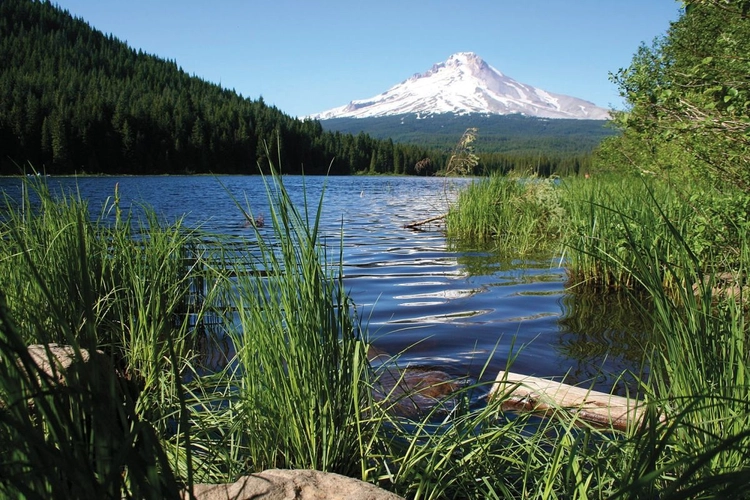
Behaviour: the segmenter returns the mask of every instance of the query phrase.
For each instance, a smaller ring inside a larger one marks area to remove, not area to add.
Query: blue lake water
[[[565,292],[566,273],[558,257],[524,261],[488,250],[450,246],[439,227],[432,226],[421,232],[404,228],[405,224],[442,214],[466,180],[402,177],[310,177],[284,176],[284,185],[301,208],[307,195],[308,205],[314,211],[325,183],[321,230],[337,256],[342,230],[345,283],[376,346],[391,355],[402,353],[399,362],[439,368],[455,375],[477,377],[489,359],[487,377],[494,377],[515,356],[511,370],[528,375],[562,377],[571,382],[588,383],[601,390],[624,392],[629,379],[619,377],[624,370],[639,372],[642,324],[636,305],[622,297],[582,297]],[[88,200],[91,212],[98,213],[118,184],[122,209],[150,206],[168,222],[183,217],[185,225],[252,241],[253,234],[232,197],[258,215],[268,217],[266,186],[260,176],[171,176],[167,177],[105,177],[47,178],[49,185],[55,191],[76,192]],[[0,189],[18,200],[21,181],[15,178],[0,178]]]

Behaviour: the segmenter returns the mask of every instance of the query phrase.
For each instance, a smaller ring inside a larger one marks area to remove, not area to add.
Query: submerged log
[[[646,405],[645,401],[605,393],[536,377],[501,371],[498,375],[490,393],[490,397],[504,397],[503,409],[517,411],[528,411],[551,414],[561,411],[567,412],[586,422],[605,427],[625,431],[638,426],[642,420]]]
[[[394,359],[384,351],[370,344],[368,348],[368,360],[375,369],[372,393],[374,399],[384,404],[388,412],[394,415],[416,419],[432,411],[439,405],[441,410],[449,411],[454,403],[450,396],[468,381],[464,378],[453,376],[435,366],[417,366],[411,365],[403,367],[398,366]]]

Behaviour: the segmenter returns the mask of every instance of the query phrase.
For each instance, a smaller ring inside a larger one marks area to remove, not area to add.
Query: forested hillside
[[[132,49],[111,35],[106,35],[49,2],[30,0],[1,0],[0,11],[0,175],[16,174],[31,167],[49,174],[87,173],[91,174],[256,173],[268,164],[266,143],[274,161],[286,173],[331,174],[382,173],[432,175],[444,169],[452,149],[467,127],[479,128],[477,150],[479,161],[472,173],[515,170],[532,170],[542,175],[574,173],[589,167],[589,152],[606,131],[598,126],[595,131],[585,123],[570,125],[539,122],[530,127],[523,117],[507,117],[509,125],[499,131],[484,117],[455,117],[451,129],[435,126],[419,134],[403,134],[404,128],[392,123],[377,138],[357,130],[325,130],[319,121],[295,119],[259,99],[251,99],[187,73],[173,61]]]
[[[605,120],[550,119],[530,117],[516,114],[506,115],[472,114],[457,115],[445,113],[425,116],[413,114],[367,118],[337,118],[320,121],[325,130],[356,134],[362,131],[375,138],[390,138],[396,142],[419,143],[431,148],[441,149],[450,148],[467,128],[474,127],[482,131],[475,144],[478,153],[507,153],[515,155],[562,154],[588,154],[605,138],[619,133]]]
[[[615,136],[620,132],[608,122],[600,120],[550,119],[530,117],[516,114],[506,115],[471,114],[462,115],[444,114],[421,116],[414,114],[369,118],[339,118],[320,121],[325,130],[356,134],[362,132],[374,138],[390,138],[396,143],[419,144],[435,151],[450,151],[467,128],[477,128],[479,132],[474,147],[479,159],[477,172],[518,170],[535,172],[541,175],[559,174],[564,175],[590,169],[590,154],[605,138]]]
[[[105,35],[50,3],[27,0],[1,0],[0,7],[0,174],[15,174],[28,163],[50,174],[81,172],[146,174],[220,172],[225,173],[254,173],[265,160],[267,142],[274,158],[279,144],[284,172],[324,173],[333,160],[331,173],[382,172],[415,173],[414,166],[431,154],[423,147],[375,140],[364,134],[355,135],[325,132],[317,121],[299,121],[260,100],[249,99],[188,74],[173,61],[136,51],[110,35]],[[432,169],[441,167],[440,156],[431,158]]]

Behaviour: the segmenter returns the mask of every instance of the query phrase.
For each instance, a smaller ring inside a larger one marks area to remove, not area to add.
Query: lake
[[[403,228],[405,224],[444,213],[460,187],[471,180],[405,177],[312,177],[284,176],[284,185],[300,208],[306,196],[313,213],[326,183],[321,229],[328,245],[338,251],[342,230],[345,284],[376,347],[392,355],[401,353],[399,363],[438,368],[454,375],[476,378],[489,359],[487,377],[493,378],[513,356],[512,371],[529,375],[563,377],[571,383],[588,383],[598,390],[623,392],[634,384],[631,376],[621,377],[622,371],[640,372],[642,333],[647,329],[636,303],[624,296],[582,296],[565,292],[566,272],[559,257],[525,259],[447,242],[439,227],[426,227],[421,231]],[[265,184],[260,176],[171,176],[167,177],[104,177],[46,178],[52,191],[79,192],[96,215],[118,184],[122,209],[150,206],[168,222],[183,216],[185,225],[252,241],[252,232],[232,198],[268,220],[268,205]],[[0,178],[0,189],[16,200],[20,195],[20,178]]]

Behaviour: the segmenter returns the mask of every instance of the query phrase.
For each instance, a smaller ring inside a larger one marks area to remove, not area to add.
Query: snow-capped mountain
[[[553,93],[518,82],[502,73],[471,52],[461,52],[450,56],[447,61],[436,64],[427,72],[415,75],[384,92],[369,99],[352,101],[348,104],[311,116],[316,119],[381,117],[390,115],[447,113],[458,114],[478,113],[485,114],[522,114],[528,116],[547,118],[589,119],[604,120],[609,118],[609,111],[579,98]]]

